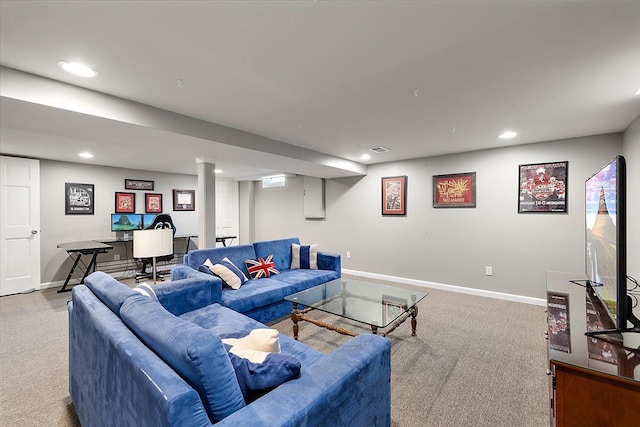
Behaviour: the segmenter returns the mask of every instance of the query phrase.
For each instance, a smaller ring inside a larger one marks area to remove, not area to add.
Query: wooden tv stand
[[[630,333],[589,337],[584,335],[591,324],[598,323],[605,329],[614,328],[613,323],[606,313],[605,309],[595,295],[590,295],[589,290],[568,280],[582,279],[581,275],[553,272],[547,272],[547,307],[549,326],[546,335],[548,340],[550,407],[550,425],[561,427],[623,427],[640,425],[640,348],[640,334]]]

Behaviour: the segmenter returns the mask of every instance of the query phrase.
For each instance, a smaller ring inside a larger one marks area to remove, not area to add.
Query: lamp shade
[[[134,258],[150,258],[173,254],[173,230],[169,229],[145,229],[143,230],[135,230],[133,233],[133,246]]]

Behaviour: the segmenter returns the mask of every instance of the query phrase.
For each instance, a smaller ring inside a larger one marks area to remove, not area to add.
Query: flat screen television
[[[586,272],[588,283],[601,301],[616,326],[616,330],[594,331],[593,334],[601,334],[631,331],[640,331],[640,322],[633,316],[631,298],[627,295],[626,230],[626,164],[623,156],[618,156],[585,181],[585,214],[586,234],[585,238]],[[632,323],[633,327],[628,327],[628,322]]]
[[[149,228],[155,219],[156,215],[157,214],[143,214],[142,217],[143,217],[142,226],[143,229]]]
[[[141,214],[111,214],[111,232],[122,232],[136,230],[142,228],[143,220]]]

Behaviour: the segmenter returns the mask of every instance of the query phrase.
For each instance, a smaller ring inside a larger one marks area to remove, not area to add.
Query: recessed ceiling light
[[[80,155],[79,156],[83,158],[89,159],[94,157],[93,154],[92,154],[88,152],[82,152],[78,154]]]
[[[371,156],[367,154],[362,154],[360,158],[363,160],[367,160],[371,158]]]
[[[518,133],[511,131],[506,131],[499,135],[499,138],[504,139],[510,139],[518,135],[516,134]]]
[[[216,174],[221,174],[223,171],[219,169],[215,169],[214,172]]]
[[[85,77],[96,77],[99,73],[95,70],[83,64],[77,62],[73,62],[59,61],[58,64],[59,66],[68,72],[78,76]]]

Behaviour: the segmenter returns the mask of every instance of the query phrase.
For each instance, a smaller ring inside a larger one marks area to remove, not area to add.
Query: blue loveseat
[[[289,314],[292,309],[292,304],[282,298],[286,296],[341,277],[341,260],[339,254],[318,251],[317,259],[318,269],[290,269],[292,256],[292,244],[300,244],[299,238],[288,238],[275,240],[258,242],[248,245],[193,250],[184,255],[183,264],[173,267],[170,279],[175,280],[198,277],[202,278],[206,274],[197,270],[209,259],[212,264],[216,264],[226,257],[248,277],[250,277],[245,264],[246,259],[266,258],[271,254],[279,274],[264,278],[249,281],[236,290],[223,285],[223,281],[215,276],[214,301],[265,324]]]
[[[326,355],[286,336],[280,335],[281,354],[294,357],[301,365],[300,375],[274,388],[255,400],[245,402],[227,350],[220,338],[245,336],[252,330],[267,326],[214,302],[211,289],[215,282],[208,277],[184,279],[154,286],[156,299],[141,295],[103,272],[96,272],[87,277],[84,285],[74,286],[69,306],[69,393],[82,426],[211,426],[390,426],[390,341],[372,334],[360,335]]]

